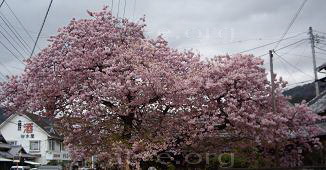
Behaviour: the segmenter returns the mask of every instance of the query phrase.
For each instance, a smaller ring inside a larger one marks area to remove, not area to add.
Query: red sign
[[[24,126],[24,133],[33,133],[33,123],[25,123]]]

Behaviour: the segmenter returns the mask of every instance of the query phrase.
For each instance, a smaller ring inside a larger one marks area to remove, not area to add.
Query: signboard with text
[[[24,130],[23,128],[23,134],[21,134],[21,138],[35,138],[35,136],[33,132],[34,132],[34,123],[25,123],[23,126]]]

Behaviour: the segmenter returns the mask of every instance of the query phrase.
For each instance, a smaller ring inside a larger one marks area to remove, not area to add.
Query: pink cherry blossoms
[[[9,110],[19,113],[33,112],[58,119],[57,126],[65,137],[65,142],[75,158],[95,155],[107,166],[124,165],[127,161],[132,166],[138,166],[139,162],[153,159],[158,153],[166,151],[181,154],[189,148],[198,153],[213,152],[221,152],[225,147],[233,149],[252,147],[259,147],[263,156],[271,160],[279,159],[285,166],[295,166],[300,164],[301,158],[299,150],[309,150],[312,144],[318,144],[318,139],[314,138],[318,130],[313,124],[319,117],[312,113],[305,104],[291,106],[280,92],[286,83],[281,79],[276,81],[276,113],[272,112],[270,95],[271,89],[262,60],[249,55],[225,56],[217,56],[207,61],[202,61],[201,56],[190,51],[179,51],[168,46],[167,42],[161,37],[150,39],[144,35],[145,24],[143,18],[137,24],[126,19],[118,20],[105,9],[99,12],[89,12],[91,19],[72,20],[69,25],[60,29],[57,34],[49,39],[50,45],[35,56],[27,60],[26,70],[19,76],[11,78],[0,86],[0,103]],[[287,150],[288,145],[292,148]]]

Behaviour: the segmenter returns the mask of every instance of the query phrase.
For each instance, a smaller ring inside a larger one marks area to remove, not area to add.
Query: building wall
[[[5,139],[9,142],[13,141],[17,141],[17,145],[21,145],[28,153],[36,155],[40,155],[42,157],[37,158],[36,161],[42,164],[46,164],[47,162],[46,157],[46,153],[48,149],[48,137],[46,132],[44,131],[27,117],[26,116],[16,115],[7,123],[1,128],[0,127],[0,131]],[[30,148],[30,141],[40,141],[40,150],[39,152],[31,151]],[[28,124],[31,125],[29,123],[33,123],[32,130],[32,132],[30,127],[27,131],[24,125]],[[18,127],[18,123],[19,119],[22,123],[21,124],[21,129],[19,132]]]

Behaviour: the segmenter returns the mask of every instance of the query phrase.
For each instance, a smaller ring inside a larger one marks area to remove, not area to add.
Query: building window
[[[55,149],[55,141],[53,140],[49,140],[49,149],[50,151],[54,151]]]
[[[32,152],[36,152],[40,151],[40,141],[30,141],[30,151]]]
[[[63,142],[61,142],[60,145],[60,151],[65,151],[65,148]]]
[[[21,131],[22,123],[22,121],[20,120],[18,120],[18,125],[17,123],[18,127],[18,131]]]
[[[12,146],[17,146],[17,141],[8,141],[8,144]]]

